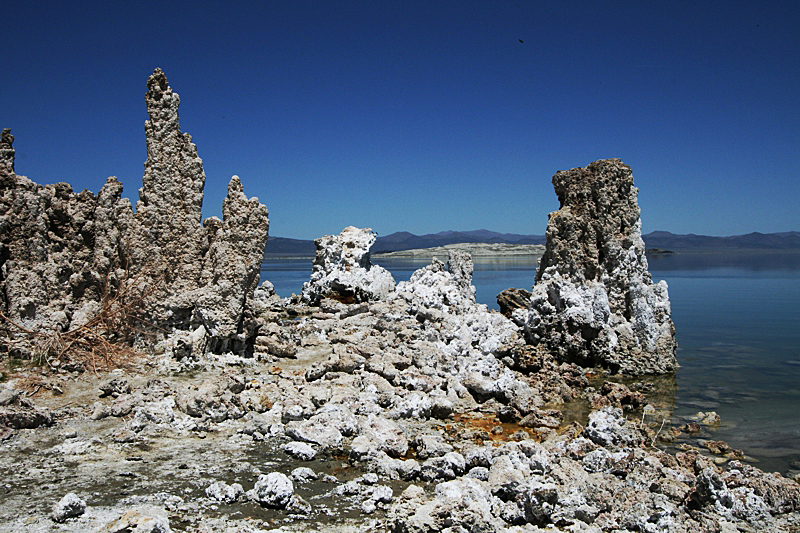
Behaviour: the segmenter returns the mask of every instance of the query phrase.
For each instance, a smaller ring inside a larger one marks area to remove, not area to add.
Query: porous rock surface
[[[518,325],[474,301],[470,257],[453,253],[447,265],[439,261],[421,269],[383,300],[348,304],[326,300],[313,307],[291,298],[271,302],[258,316],[278,338],[293,339],[294,359],[264,354],[263,358],[216,357],[206,354],[190,372],[177,371],[163,360],[179,356],[169,350],[144,359],[139,367],[115,371],[94,382],[86,372],[78,381],[65,371],[52,377],[65,390],[36,393],[29,408],[49,413],[56,425],[12,430],[0,449],[0,531],[120,531],[124,530],[229,532],[298,531],[488,532],[521,533],[547,531],[705,533],[724,531],[792,531],[800,521],[800,486],[793,481],[691,446],[674,455],[662,451],[673,431],[661,431],[660,421],[671,417],[672,403],[659,391],[650,398],[611,381],[591,387],[584,370],[524,343]],[[56,525],[50,507],[70,491],[86,503],[82,513]],[[0,402],[18,404],[31,375],[14,378],[0,392]],[[568,419],[563,403],[580,399],[603,407],[582,419]]]
[[[11,133],[11,128],[4,128],[0,137],[0,166],[4,166],[9,167],[6,172],[14,173],[15,151],[13,147],[13,143],[14,137]]]
[[[304,284],[302,294],[303,300],[309,304],[317,304],[324,298],[331,298],[346,303],[355,303],[384,298],[395,289],[395,282],[390,273],[382,267],[370,263],[370,250],[376,239],[376,234],[369,228],[360,229],[350,226],[342,231],[340,235],[329,235],[315,239],[316,253],[310,281]]]
[[[778,474],[765,473],[723,453],[722,442],[703,450],[685,440],[675,455],[661,450],[682,433],[662,423],[673,416],[674,401],[663,390],[605,381],[543,346],[526,344],[516,310],[510,319],[475,302],[470,255],[452,250],[446,263],[437,259],[388,291],[372,291],[371,285],[318,284],[326,289],[308,298],[278,298],[269,284],[263,284],[251,310],[242,311],[235,334],[255,323],[267,348],[256,357],[208,353],[209,333],[233,326],[223,318],[241,305],[235,298],[213,314],[204,312],[227,279],[231,294],[248,285],[250,244],[244,218],[260,218],[261,206],[243,196],[238,179],[231,182],[224,221],[206,221],[207,235],[187,231],[181,242],[189,248],[198,240],[209,247],[202,252],[169,248],[205,265],[176,265],[169,278],[179,289],[148,309],[165,324],[190,325],[114,370],[99,377],[63,368],[3,366],[0,403],[0,532],[12,531],[203,532],[391,531],[396,533],[475,532],[530,533],[549,531],[639,533],[793,532],[800,523],[800,485]],[[43,205],[45,237],[7,217],[1,220],[42,250],[40,271],[33,260],[25,264],[38,274],[61,267],[71,274],[120,265],[129,255],[105,255],[80,242],[117,242],[177,230],[157,220],[156,185],[140,211],[153,220],[141,222],[121,197],[115,179],[104,188],[107,232],[76,225],[74,213],[100,202],[89,193],[75,196],[67,186],[40,187],[10,172],[2,165],[3,205]],[[156,72],[148,96],[166,124],[147,126],[168,145],[147,172],[169,167],[175,180],[185,171],[197,185],[199,163],[189,139],[175,130],[177,98]],[[357,230],[332,245],[313,282],[337,272],[369,272],[370,230]],[[99,287],[86,282],[82,299],[71,288],[57,293],[66,325],[75,322],[79,302],[96,301],[84,294]],[[23,243],[3,240],[3,282],[20,274]],[[34,299],[33,314],[17,319],[35,324],[43,307]],[[576,401],[596,411],[581,416],[566,406]],[[227,244],[243,250],[227,263]],[[159,277],[140,265],[140,280]],[[557,269],[541,275],[542,281],[556,280]],[[76,267],[67,251],[85,259]],[[194,215],[179,222],[181,228],[197,220]],[[568,279],[589,280],[584,272]],[[11,292],[11,303],[25,294]],[[621,288],[609,282],[609,294]]]
[[[638,375],[671,372],[677,368],[675,330],[672,320],[666,282],[653,283],[647,268],[637,196],[631,169],[617,158],[593,162],[587,167],[558,172],[552,179],[561,207],[549,215],[546,249],[538,268],[525,330],[529,343],[542,347],[562,360],[606,367],[615,372]]]
[[[207,349],[218,352],[228,350],[244,353],[254,337],[250,300],[258,281],[260,265],[267,239],[269,223],[267,209],[254,198],[246,198],[239,177],[233,176],[223,206],[223,218],[201,219],[205,173],[190,135],[180,131],[178,108],[180,100],[159,68],[148,79],[146,101],[150,118],[145,124],[148,156],[136,214],[129,200],[121,197],[123,185],[112,176],[96,196],[87,190],[76,194],[67,183],[42,186],[14,173],[12,135],[4,130],[0,153],[0,309],[12,322],[29,330],[66,332],[82,326],[98,315],[105,301],[123,293],[132,298],[150,324],[160,329],[205,327]]]

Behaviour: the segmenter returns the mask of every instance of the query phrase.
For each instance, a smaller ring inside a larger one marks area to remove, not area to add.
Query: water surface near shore
[[[648,258],[653,280],[667,280],[679,344],[678,359],[681,366],[676,375],[677,387],[673,420],[685,419],[699,411],[715,411],[722,417],[722,425],[707,437],[725,441],[758,461],[755,465],[767,471],[800,471],[800,252],[766,252],[690,253],[654,255]],[[531,289],[537,264],[534,258],[476,259],[473,280],[478,301],[497,310],[496,295],[508,287]],[[266,260],[262,266],[261,278],[270,280],[281,297],[299,293],[311,274],[311,259]],[[427,260],[385,258],[373,261],[390,270],[397,281],[407,281],[415,270],[429,264]]]

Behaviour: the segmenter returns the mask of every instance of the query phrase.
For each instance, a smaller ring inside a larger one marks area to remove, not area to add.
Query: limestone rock
[[[622,408],[605,407],[590,414],[588,424],[584,430],[584,436],[601,446],[611,447],[638,446],[644,442],[643,434],[624,418]]]
[[[8,318],[28,329],[41,329],[51,331],[67,331],[85,324],[99,309],[104,296],[117,292],[128,276],[122,242],[133,221],[133,214],[129,200],[121,198],[122,186],[114,177],[110,177],[97,196],[86,190],[76,194],[68,183],[40,186],[25,177],[7,173],[8,166],[0,168],[4,176],[0,181],[0,267],[3,271],[0,287],[0,306]]]
[[[653,283],[647,268],[636,189],[630,168],[617,159],[596,161],[587,167],[558,172],[552,180],[561,205],[549,218],[546,250],[537,270],[529,315],[525,327],[528,343],[544,346],[560,359],[587,365],[601,365],[617,372],[636,375],[672,372],[677,368],[675,330],[672,320],[666,282]]]
[[[15,152],[13,145],[14,137],[11,133],[11,128],[4,128],[0,137],[0,166],[8,167],[6,171],[10,174],[14,174]]]
[[[503,291],[497,295],[497,302],[500,308],[500,312],[505,316],[510,318],[515,310],[520,309],[528,309],[530,306],[531,296],[531,292],[523,289],[511,288]]]
[[[52,520],[58,523],[64,523],[67,519],[81,516],[86,511],[86,502],[81,499],[74,493],[70,492],[64,496],[61,500],[54,505],[51,514]]]
[[[183,329],[202,324],[211,338],[210,350],[216,353],[227,351],[244,352],[247,339],[254,336],[255,325],[248,318],[252,296],[258,282],[260,265],[266,245],[269,225],[267,209],[254,198],[246,198],[239,176],[232,176],[223,205],[223,220],[213,217],[202,222],[202,205],[205,180],[203,165],[189,134],[181,132],[178,111],[180,98],[170,87],[163,72],[158,68],[148,80],[148,91],[145,97],[150,118],[145,124],[148,153],[136,216],[137,223],[130,252],[135,264],[150,271],[152,278],[161,282],[150,300],[152,316],[158,323]]]
[[[202,222],[202,206],[205,177],[202,162],[189,134],[181,132],[178,113],[180,98],[170,87],[163,72],[158,68],[149,79],[145,98],[150,119],[145,124],[148,155],[136,214],[129,200],[121,197],[122,184],[112,176],[96,196],[87,190],[76,194],[68,183],[42,186],[14,173],[13,136],[5,129],[0,144],[0,309],[10,320],[28,330],[68,332],[92,322],[99,316],[113,316],[117,323],[103,331],[112,341],[125,339],[125,319],[133,321],[128,329],[140,331],[150,325],[157,331],[205,327],[209,338],[206,348],[217,353],[232,351],[244,356],[250,354],[257,327],[252,317],[252,300],[267,239],[269,223],[267,209],[254,198],[246,198],[239,177],[232,177],[223,206],[223,220],[214,217]]]
[[[281,449],[294,458],[305,461],[311,461],[316,457],[317,453],[314,448],[304,442],[298,442],[294,441],[294,442],[287,443],[281,446]]]
[[[206,488],[205,491],[206,495],[210,498],[220,502],[229,504],[238,500],[244,493],[243,487],[239,483],[235,483],[229,485],[222,481],[216,481]]]
[[[302,298],[307,304],[318,305],[323,298],[331,298],[344,303],[354,303],[382,299],[395,290],[395,281],[389,272],[380,266],[371,264],[369,251],[376,239],[376,234],[369,228],[361,229],[350,226],[342,231],[338,236],[330,235],[315,239],[316,252],[311,279],[303,285]]]
[[[98,533],[119,533],[124,532],[147,533],[172,533],[166,511],[162,508],[152,505],[140,505],[126,512],[100,529]]]
[[[448,313],[460,314],[473,309],[475,305],[475,288],[472,284],[473,263],[470,254],[460,250],[450,250],[447,265],[434,257],[431,264],[414,272],[408,282],[402,282],[398,284],[397,291],[410,301],[415,308],[424,314],[418,318],[429,319],[432,315],[424,310],[432,309]]]
[[[278,472],[272,472],[266,475],[260,475],[253,490],[247,492],[248,497],[252,500],[257,502],[263,506],[273,508],[285,508],[289,503],[294,493],[294,489],[293,484],[290,478],[283,474]]]

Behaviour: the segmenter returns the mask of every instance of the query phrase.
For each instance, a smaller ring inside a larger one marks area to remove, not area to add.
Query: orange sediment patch
[[[479,430],[481,433],[475,436],[475,441],[490,441],[494,443],[500,443],[515,440],[514,435],[518,435],[520,431],[526,434],[526,438],[539,438],[540,436],[534,429],[523,427],[515,423],[500,422],[495,415],[467,414],[455,414],[453,418],[453,424],[446,424],[443,429],[449,434],[454,436],[464,430]]]

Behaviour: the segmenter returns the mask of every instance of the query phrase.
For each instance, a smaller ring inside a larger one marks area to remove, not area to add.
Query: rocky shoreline
[[[663,451],[682,433],[701,433],[719,421],[711,412],[680,429],[661,422],[671,418],[671,404],[660,402],[652,386],[619,383],[606,374],[534,354],[506,319],[478,304],[464,302],[460,313],[444,313],[437,306],[409,308],[415,300],[409,291],[389,301],[346,304],[327,299],[314,307],[266,295],[259,316],[266,326],[254,358],[184,354],[165,341],[151,353],[109,373],[17,369],[2,391],[2,414],[12,428],[0,447],[3,499],[0,509],[0,531],[123,531],[123,521],[142,531],[470,531],[475,524],[483,531],[797,531],[800,488],[794,481],[750,467],[740,453],[719,442],[704,450],[687,446],[675,454]],[[84,503],[67,512],[58,503],[71,492]],[[585,414],[566,421],[566,405],[581,405]]]
[[[312,274],[301,295],[279,299],[269,282],[253,284],[269,229],[265,206],[245,196],[239,178],[232,179],[223,219],[199,220],[204,173],[191,138],[178,129],[177,98],[158,69],[148,81],[148,160],[139,208],[134,214],[115,179],[98,195],[75,193],[65,184],[42,187],[14,173],[12,138],[4,132],[0,153],[0,272],[3,344],[0,353],[0,531],[195,532],[335,531],[450,532],[800,532],[800,485],[794,480],[749,466],[743,453],[714,440],[695,447],[689,437],[703,435],[720,420],[713,412],[699,413],[696,420],[673,423],[669,388],[674,386],[676,344],[666,285],[649,279],[631,169],[616,159],[557,173],[553,182],[562,207],[550,215],[546,246],[532,293],[506,291],[502,315],[475,302],[472,256],[463,250],[449,250],[447,263],[434,259],[402,283],[371,261],[372,230],[355,228],[318,239]]]

